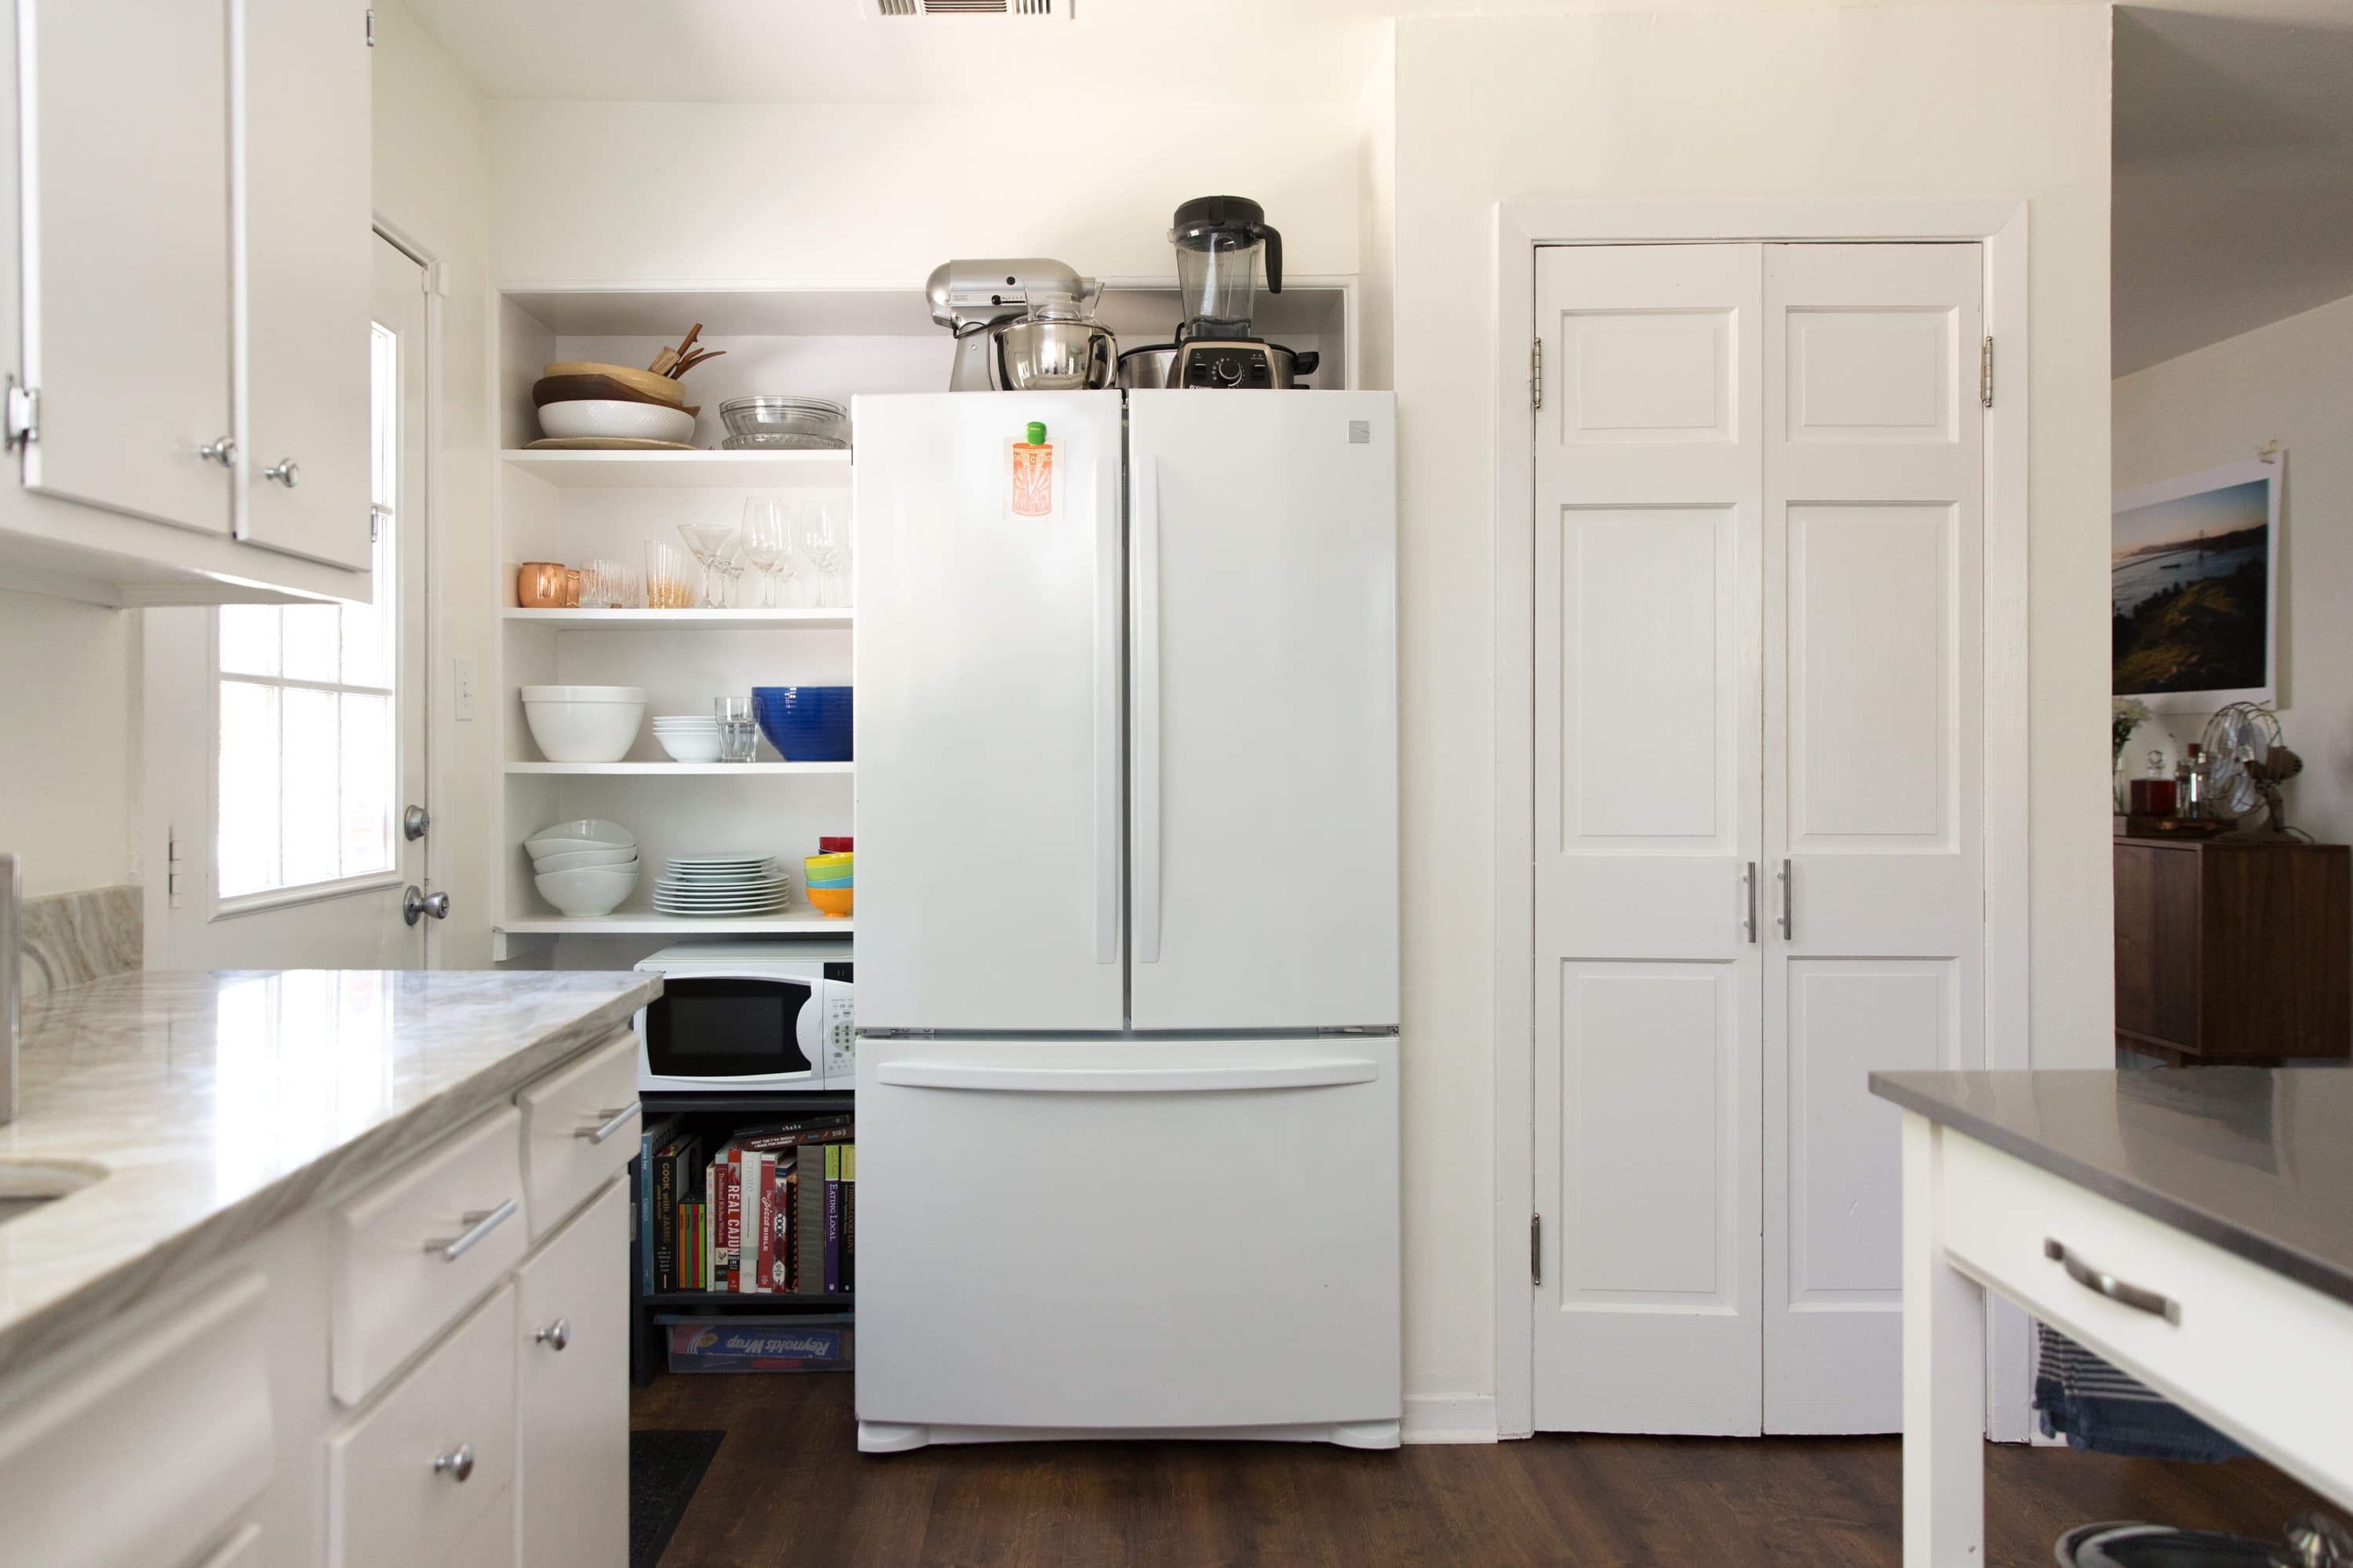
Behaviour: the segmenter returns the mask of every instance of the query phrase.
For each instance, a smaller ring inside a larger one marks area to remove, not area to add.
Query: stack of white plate
[[[665,914],[713,919],[769,915],[782,910],[789,901],[789,879],[769,857],[745,853],[711,853],[673,856],[667,860],[667,873],[656,881],[655,906]]]
[[[657,716],[651,723],[659,743],[673,760],[683,763],[720,762],[722,748],[716,718],[710,716]]]

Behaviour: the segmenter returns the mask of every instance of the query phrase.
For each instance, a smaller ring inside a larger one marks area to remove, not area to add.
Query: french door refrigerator
[[[1394,399],[1389,394],[1192,391],[860,396],[854,405],[859,929],[858,1409],[862,1449],[1048,1436],[1259,1436],[1394,1447],[1400,1415]],[[1050,484],[1034,484],[1039,446],[1050,447]]]

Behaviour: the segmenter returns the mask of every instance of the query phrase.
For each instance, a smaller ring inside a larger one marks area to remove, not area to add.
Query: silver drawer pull
[[[607,1119],[599,1127],[576,1129],[574,1137],[588,1141],[593,1144],[600,1144],[620,1131],[628,1121],[639,1114],[640,1107],[639,1102],[633,1102],[617,1110],[599,1110],[596,1114]]]
[[[518,1200],[510,1198],[491,1211],[467,1211],[461,1217],[469,1228],[456,1238],[430,1240],[425,1243],[424,1250],[429,1254],[437,1254],[445,1261],[455,1261],[517,1212]]]
[[[433,1472],[438,1475],[446,1474],[454,1481],[461,1484],[470,1479],[475,1468],[475,1452],[471,1443],[461,1443],[453,1450],[436,1457],[432,1463]]]
[[[2158,1292],[2131,1284],[2084,1261],[2056,1238],[2046,1238],[2043,1247],[2044,1257],[2061,1263],[2071,1279],[2126,1307],[2160,1317],[2176,1325],[2180,1322],[2180,1308],[2179,1302]]]
[[[560,1352],[567,1348],[570,1337],[568,1318],[560,1316],[552,1325],[535,1331],[534,1342],[547,1344],[552,1351]]]

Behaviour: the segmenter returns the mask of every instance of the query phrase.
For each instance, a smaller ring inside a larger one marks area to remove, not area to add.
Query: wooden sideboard
[[[2118,1045],[2177,1066],[2204,1063],[2270,1063],[2291,1058],[2342,1058],[2353,1053],[2353,889],[2348,846],[2256,839],[2169,840],[2119,838],[2114,844],[2116,1028]]]

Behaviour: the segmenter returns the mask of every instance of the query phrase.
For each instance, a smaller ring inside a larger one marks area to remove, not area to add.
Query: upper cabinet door
[[[1133,1028],[1150,1030],[1393,1026],[1398,1017],[1398,780],[1394,395],[1384,393],[1155,391],[1130,395],[1130,469]]]
[[[245,130],[241,189],[246,407],[240,535],[254,543],[364,571],[369,564],[369,288],[371,273],[370,78],[363,6],[323,0],[244,0],[243,59],[235,88]]]
[[[232,432],[230,126],[227,81],[230,35],[227,0],[157,5],[128,0],[17,0],[23,230],[23,375],[40,394],[38,437],[25,451],[25,482],[31,489],[203,531],[226,534],[231,527],[230,465],[223,461]]]

